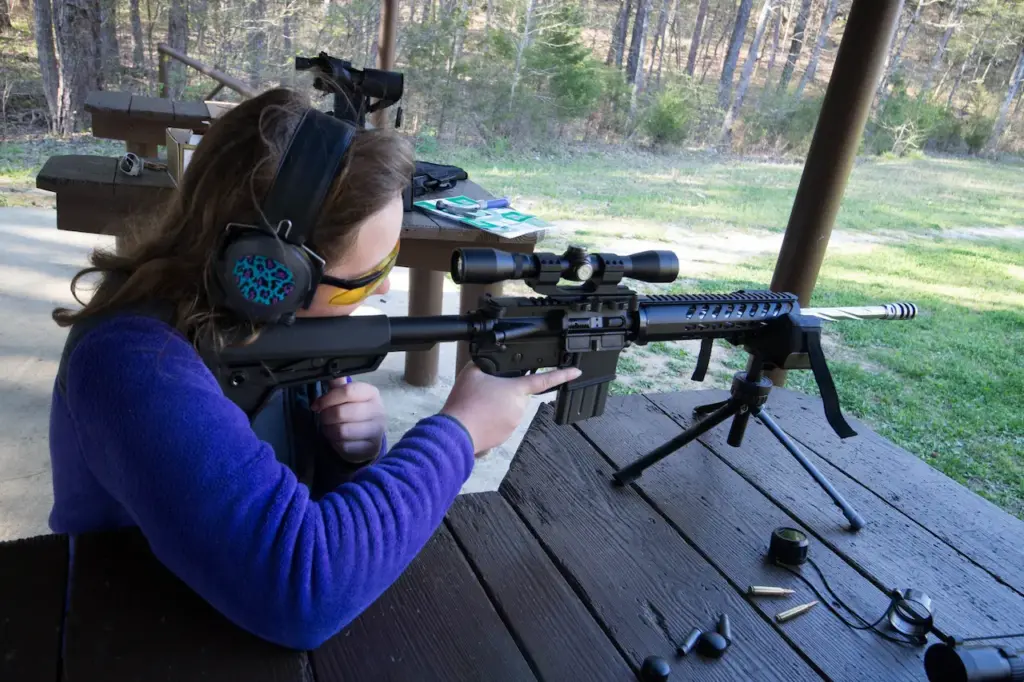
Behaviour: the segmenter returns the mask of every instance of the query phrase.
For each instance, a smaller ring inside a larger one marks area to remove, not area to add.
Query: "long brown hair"
[[[219,344],[259,331],[226,312],[215,310],[211,302],[212,270],[218,242],[228,222],[260,224],[259,208],[291,136],[310,103],[304,95],[279,87],[243,102],[216,120],[202,138],[171,201],[155,221],[128,227],[128,247],[120,253],[94,249],[88,267],[76,274],[71,283],[72,292],[82,309],[55,308],[52,317],[62,328],[112,310],[140,304],[157,304],[171,307],[174,327],[196,344],[200,338],[210,338]],[[411,145],[405,138],[390,130],[362,130],[354,137],[343,166],[324,203],[311,238],[326,262],[334,262],[351,245],[362,222],[394,199],[411,179],[414,164]],[[82,277],[97,272],[102,276],[90,301],[84,304],[78,296],[77,286]]]

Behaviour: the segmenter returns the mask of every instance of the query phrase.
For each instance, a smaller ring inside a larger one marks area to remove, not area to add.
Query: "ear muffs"
[[[217,304],[254,323],[290,323],[298,310],[310,304],[323,272],[324,261],[305,244],[312,232],[324,200],[340,169],[346,152],[356,132],[355,126],[313,109],[308,109],[297,127],[261,208],[265,224],[257,226],[232,223],[227,226],[215,260],[214,270],[217,287]]]
[[[257,323],[275,323],[284,321],[302,307],[308,306],[322,271],[322,262],[314,261],[315,256],[302,247],[291,244],[270,234],[268,230],[232,225],[228,230],[234,233],[229,235],[220,253],[216,266],[222,297],[222,304],[240,316]]]

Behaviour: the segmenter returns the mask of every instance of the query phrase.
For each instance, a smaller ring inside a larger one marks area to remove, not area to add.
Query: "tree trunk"
[[[53,31],[54,22],[50,0],[34,0],[34,32],[43,89],[47,103],[51,122],[51,131],[58,131],[58,94],[59,78]]]
[[[884,71],[878,87],[879,107],[885,102],[888,84],[892,76],[898,71],[901,57],[911,31],[920,15],[923,0],[917,0],[915,10],[911,18],[898,43],[894,41],[894,50],[889,58],[888,64]]]
[[[10,17],[10,10],[6,0],[0,0],[0,31],[12,28],[12,25]]]
[[[709,0],[700,0],[697,16],[694,26],[686,66],[686,75],[693,77],[698,52],[701,42],[701,36],[704,23],[708,8]]]
[[[946,106],[950,109],[953,105],[955,95],[962,81],[964,75],[971,62],[979,51],[983,43],[989,29],[994,22],[997,14],[993,12],[972,46],[971,51],[962,63],[961,68],[954,82],[949,94]],[[979,53],[978,61],[979,63],[981,58]]]
[[[284,15],[282,25],[282,51],[286,60],[291,61],[295,55],[293,43],[293,35],[295,27],[296,15],[296,8],[288,6]],[[289,74],[294,73],[294,69],[288,67]]]
[[[775,18],[773,30],[772,45],[770,56],[766,71],[766,84],[768,76],[773,72],[780,44],[782,20],[782,9],[780,6],[775,12]]]
[[[622,4],[617,19],[605,64],[610,65],[614,63],[616,67],[621,68],[623,64],[627,30],[628,28],[630,15],[632,11],[632,0],[622,0]],[[532,11],[532,7],[528,7],[528,12]]]
[[[447,117],[447,112],[451,102],[455,99],[452,84],[453,77],[458,65],[464,45],[465,21],[461,2],[458,2],[453,14],[457,20],[454,33],[451,53],[452,57],[448,64],[446,79],[442,95],[439,123],[437,129],[437,140],[442,139]]]
[[[822,17],[821,23],[808,64],[799,82],[794,96],[799,98],[807,85],[813,82],[817,64],[822,50],[828,38],[828,33],[835,16],[839,0],[826,0],[826,5]]]
[[[100,31],[100,55],[102,67],[100,73],[104,89],[114,89],[119,87],[121,74],[120,50],[117,32],[118,15],[117,8],[117,0],[99,0],[101,26]]]
[[[168,16],[167,45],[183,53],[187,53],[188,23],[186,0],[171,0]],[[165,56],[160,57],[166,60],[167,83],[169,92],[161,93],[161,96],[176,99],[180,97],[184,90],[186,79],[184,65],[178,61]]]
[[[132,44],[133,48],[132,57],[132,62],[133,70],[138,74],[143,73],[145,68],[144,61],[143,32],[140,11],[139,0],[130,0],[130,19],[132,35]]]
[[[787,88],[802,50],[805,40],[806,27],[811,7],[811,0],[801,0],[801,6],[794,25],[794,30],[787,59],[783,67],[778,86],[779,92],[785,92]]]
[[[63,136],[74,132],[82,126],[84,118],[80,111],[88,92],[99,87],[99,6],[97,0],[62,0],[57,4],[54,14],[54,29],[59,77],[57,95],[56,133]]]
[[[1009,81],[1004,99],[1000,107],[991,135],[987,144],[989,151],[993,152],[997,149],[999,141],[1007,124],[1009,110],[1024,78],[1024,43],[1019,48],[1017,60]]]
[[[667,47],[668,35],[668,30],[669,26],[673,25],[675,21],[675,16],[678,5],[678,0],[671,0],[671,5],[669,8],[669,15],[662,30],[660,51],[658,55],[657,73],[656,78],[658,84],[660,85],[662,77],[662,70],[665,52]],[[654,69],[653,56],[652,52],[652,63],[651,68]],[[666,0],[667,7],[669,0]]]
[[[723,30],[721,38],[716,42],[714,39],[714,31],[718,28],[721,18],[720,16],[724,3],[716,3],[715,9],[708,17],[705,22],[703,33],[706,38],[702,41],[704,46],[700,60],[702,64],[700,83],[703,84],[712,62],[717,60],[717,56],[721,42],[724,41],[726,31]],[[711,54],[711,47],[713,43],[715,44],[714,50],[714,54],[709,60],[709,54]]]
[[[649,22],[649,10],[651,0],[638,0],[636,18],[634,22],[626,68],[627,82],[636,83],[638,79],[642,80],[643,64],[645,53],[643,47]]]
[[[536,0],[527,0],[526,10],[523,33],[518,43],[510,93],[510,103],[514,105],[516,92],[521,75],[522,59],[525,50],[528,45],[531,31],[531,26]]]
[[[930,63],[924,83],[920,91],[920,97],[926,97],[930,89],[936,71],[940,65],[947,46],[956,28],[960,13],[963,8],[963,0],[958,0],[951,10],[946,22],[947,24],[946,29],[941,38],[935,53]]]
[[[261,81],[264,66],[266,51],[266,33],[264,25],[266,17],[266,0],[257,0],[250,5],[251,11],[246,49],[249,63],[249,83],[251,87],[258,88]]]
[[[665,45],[665,36],[667,29],[669,16],[672,6],[673,0],[663,0],[659,14],[658,23],[652,46],[650,66],[647,77],[649,83],[654,73],[660,45],[662,55],[664,53]]]
[[[732,92],[732,82],[739,54],[743,41],[752,6],[754,0],[741,0],[737,11],[731,39],[724,63],[720,80],[718,103],[721,109],[726,109],[730,104]]]
[[[764,85],[759,92],[755,107],[759,108],[765,97],[769,91],[769,85],[774,69],[782,37],[781,32],[783,13],[783,7],[781,1],[773,10],[772,44],[768,62],[763,81]]]
[[[30,8],[30,0],[20,0],[19,5],[22,10],[28,11]]]
[[[740,109],[758,58],[761,41],[767,25],[767,20],[772,8],[773,0],[764,0],[759,13],[754,36],[749,47],[741,76],[732,105],[726,114],[720,134],[720,142],[725,142],[730,136],[734,120]]]
[[[635,117],[639,93],[644,89],[643,79],[644,75],[643,64],[645,53],[644,47],[648,30],[650,0],[638,0],[637,14],[631,41],[629,58],[627,64],[627,79],[632,85],[628,122],[630,127]]]

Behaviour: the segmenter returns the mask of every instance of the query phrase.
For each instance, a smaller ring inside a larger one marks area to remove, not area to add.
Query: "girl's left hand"
[[[312,409],[319,413],[322,433],[332,444],[339,455],[352,462],[364,462],[374,459],[381,449],[386,427],[386,412],[378,389],[371,384],[358,382],[346,383],[344,378],[329,381],[331,390],[313,402]]]

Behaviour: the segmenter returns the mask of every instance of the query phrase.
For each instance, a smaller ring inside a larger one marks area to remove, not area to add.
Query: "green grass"
[[[592,153],[532,159],[491,158],[474,151],[445,152],[445,161],[463,166],[473,178],[495,194],[509,196],[539,214],[553,220],[622,222],[622,229],[604,228],[601,236],[633,236],[639,223],[651,223],[647,228],[656,239],[672,226],[704,228],[727,227],[779,231],[785,229],[802,170],[801,164],[722,159],[707,155],[661,156],[632,151],[624,152]],[[898,160],[867,159],[855,166],[835,225],[840,229],[873,232],[894,230],[923,233],[938,229],[984,226],[1021,225],[1024,212],[1024,165],[961,159],[923,158]]]
[[[833,253],[825,260],[812,301],[812,306],[859,305],[907,300],[917,304],[921,312],[915,320],[903,322],[847,322],[825,323],[830,340],[839,344],[826,352],[844,409],[869,423],[878,432],[1019,517],[1024,518],[1024,356],[1024,246],[1023,242],[915,239],[905,244],[880,246],[867,253]],[[734,279],[699,281],[698,290],[727,291],[743,287],[765,287],[774,264],[769,258],[738,267]],[[809,393],[818,393],[810,372],[790,372],[787,385]]]

